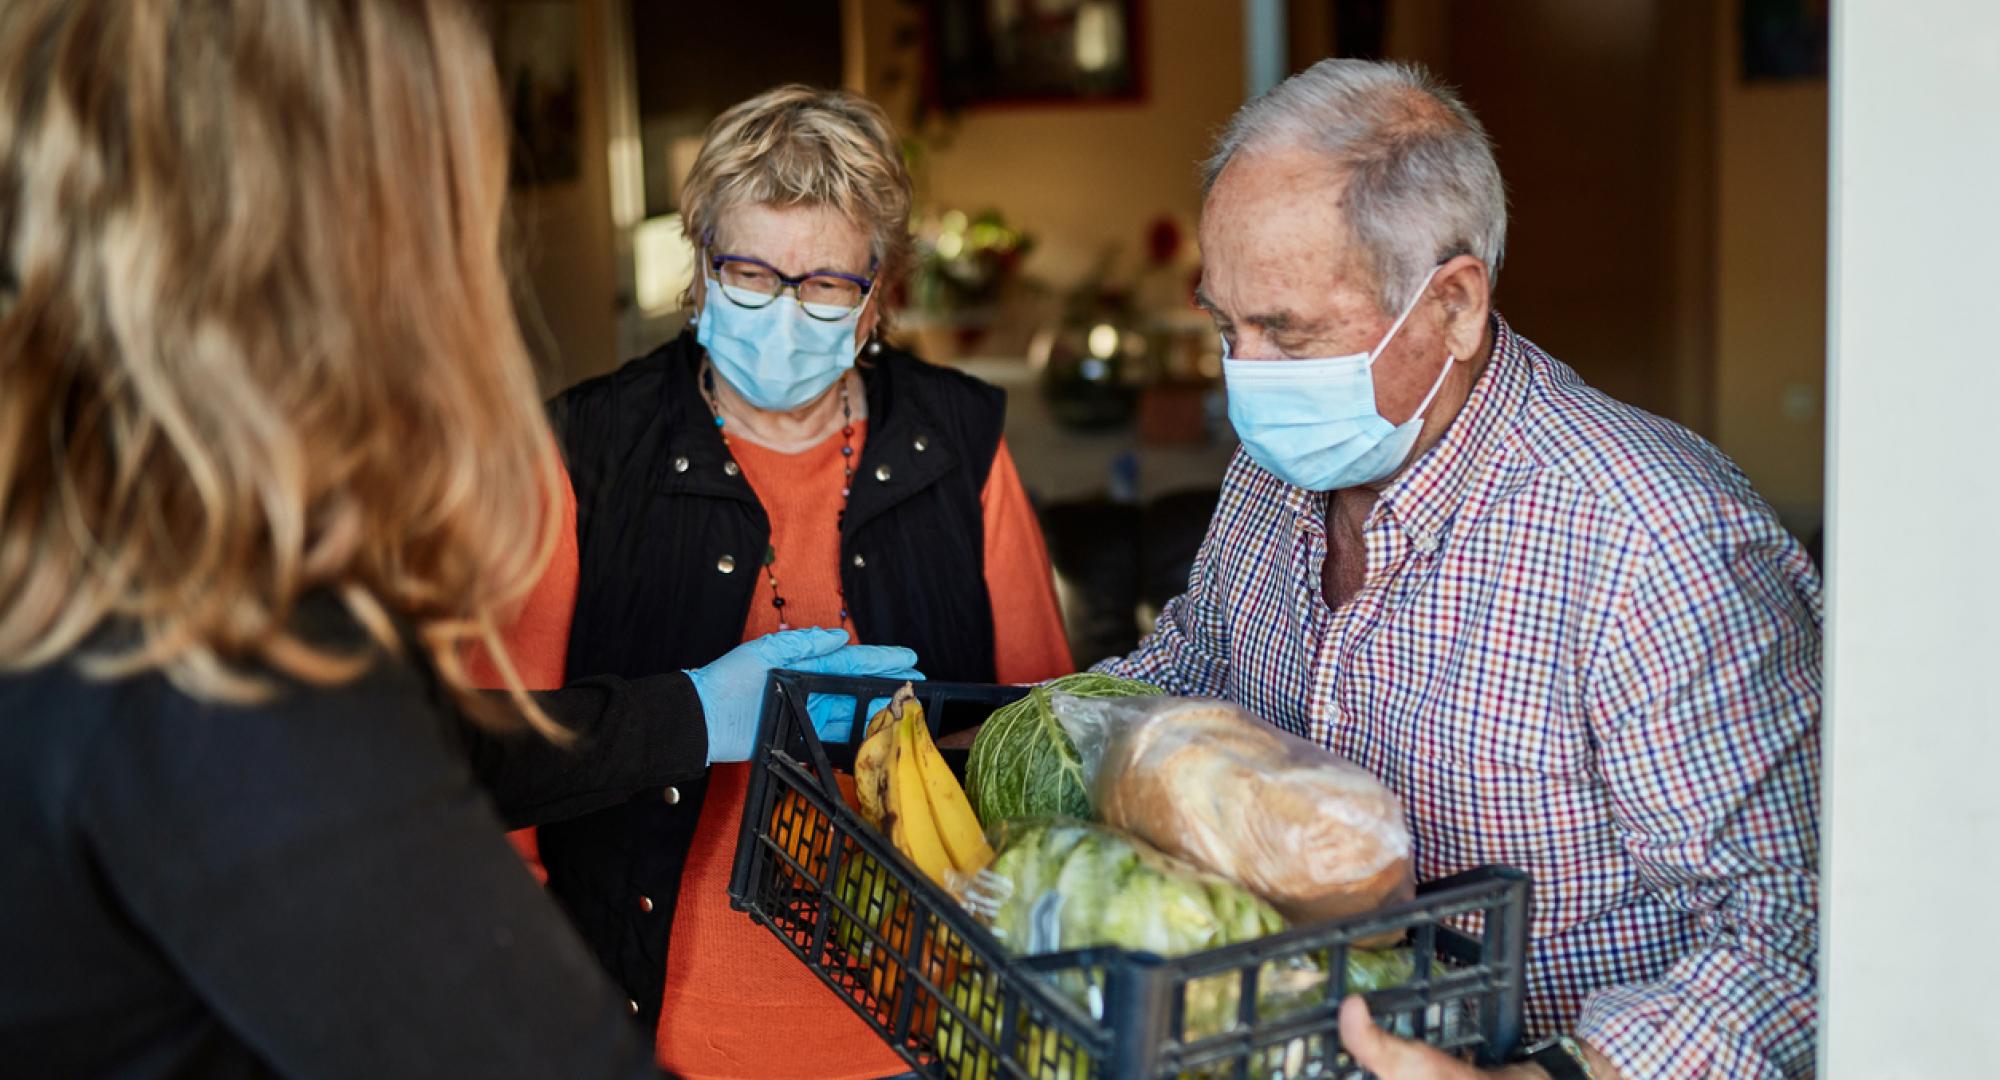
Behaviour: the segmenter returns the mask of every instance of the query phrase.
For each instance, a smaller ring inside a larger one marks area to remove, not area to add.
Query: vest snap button
[[[876,470],[874,475],[878,482],[886,482],[890,480],[892,476],[892,471],[890,465],[882,464]]]
[[[855,554],[852,559],[852,564],[857,568],[864,568],[867,564],[864,556],[860,554]]]
[[[677,805],[681,800],[681,795],[677,787],[669,786],[663,790],[663,801],[668,805]]]
[[[690,466],[689,459],[684,456],[674,458],[673,466],[675,473],[683,473],[687,472]]]
[[[723,471],[727,476],[734,477],[740,475],[740,468],[736,462],[730,461],[723,464]]]
[[[725,574],[733,573],[736,567],[736,561],[732,555],[724,554],[717,560],[716,567],[719,572]]]
[[[914,441],[913,445],[915,450],[920,453],[927,451],[929,443],[927,436],[918,436]]]

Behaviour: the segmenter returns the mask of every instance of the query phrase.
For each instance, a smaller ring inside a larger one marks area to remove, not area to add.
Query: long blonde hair
[[[252,702],[274,691],[273,673],[325,686],[357,677],[374,651],[309,639],[293,622],[302,596],[335,594],[382,648],[399,649],[401,620],[463,703],[492,725],[511,721],[470,691],[460,657],[469,642],[487,644],[533,726],[560,735],[519,691],[493,627],[530,589],[555,542],[549,513],[560,474],[499,259],[507,137],[484,29],[462,4],[445,0],[7,0],[0,8],[0,669],[23,670],[73,658],[99,678],[157,669],[201,699]]]

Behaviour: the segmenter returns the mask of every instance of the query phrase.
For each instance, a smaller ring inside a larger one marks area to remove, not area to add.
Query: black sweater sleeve
[[[707,736],[701,705],[687,676],[678,672],[629,681],[605,675],[532,696],[551,718],[576,736],[568,746],[558,745],[529,730],[497,735],[465,727],[466,751],[480,782],[493,796],[509,828],[519,828],[572,818],[617,804],[645,790],[690,782],[706,772]]]
[[[125,700],[83,757],[68,801],[75,831],[100,885],[222,1023],[279,1074],[304,1077],[642,1077],[655,1075],[650,1054],[628,1022],[626,1004],[504,840],[492,803],[467,766],[459,720],[440,711],[419,678],[404,666],[385,669],[340,689],[292,693],[261,707],[196,704],[157,681],[144,700]]]

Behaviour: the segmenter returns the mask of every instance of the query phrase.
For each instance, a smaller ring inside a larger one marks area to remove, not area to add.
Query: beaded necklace
[[[853,444],[854,430],[848,379],[844,373],[838,382],[843,419],[842,463],[844,476],[841,491],[842,501],[836,527],[843,523],[853,484],[855,450]],[[772,605],[776,611],[780,631],[793,629],[785,613],[786,602],[775,574],[776,553],[774,544],[768,542],[762,563],[770,588]],[[735,459],[716,394],[713,368],[705,364],[701,375],[704,395],[726,450]],[[851,621],[844,594],[844,587],[836,577],[840,624],[842,628],[850,628]]]

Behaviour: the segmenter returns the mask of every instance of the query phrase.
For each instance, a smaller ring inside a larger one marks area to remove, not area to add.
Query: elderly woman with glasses
[[[813,626],[844,631],[852,641],[910,647],[928,677],[971,682],[1030,682],[1071,670],[1043,540],[1002,437],[1003,395],[965,375],[926,363],[881,340],[895,281],[908,262],[910,185],[892,128],[878,107],[848,94],[788,85],[734,106],[714,122],[683,189],[684,230],[699,252],[692,328],[646,357],[560,395],[551,409],[570,473],[574,525],[509,640],[511,657],[531,682],[547,686],[603,674],[628,678],[698,667],[758,635]],[[656,1036],[661,1063],[681,1076],[869,1078],[905,1071],[898,1058],[770,935],[729,907],[726,890],[748,782],[748,744],[711,748],[707,778],[539,830],[539,852],[551,889],[629,996],[632,1016]]]

